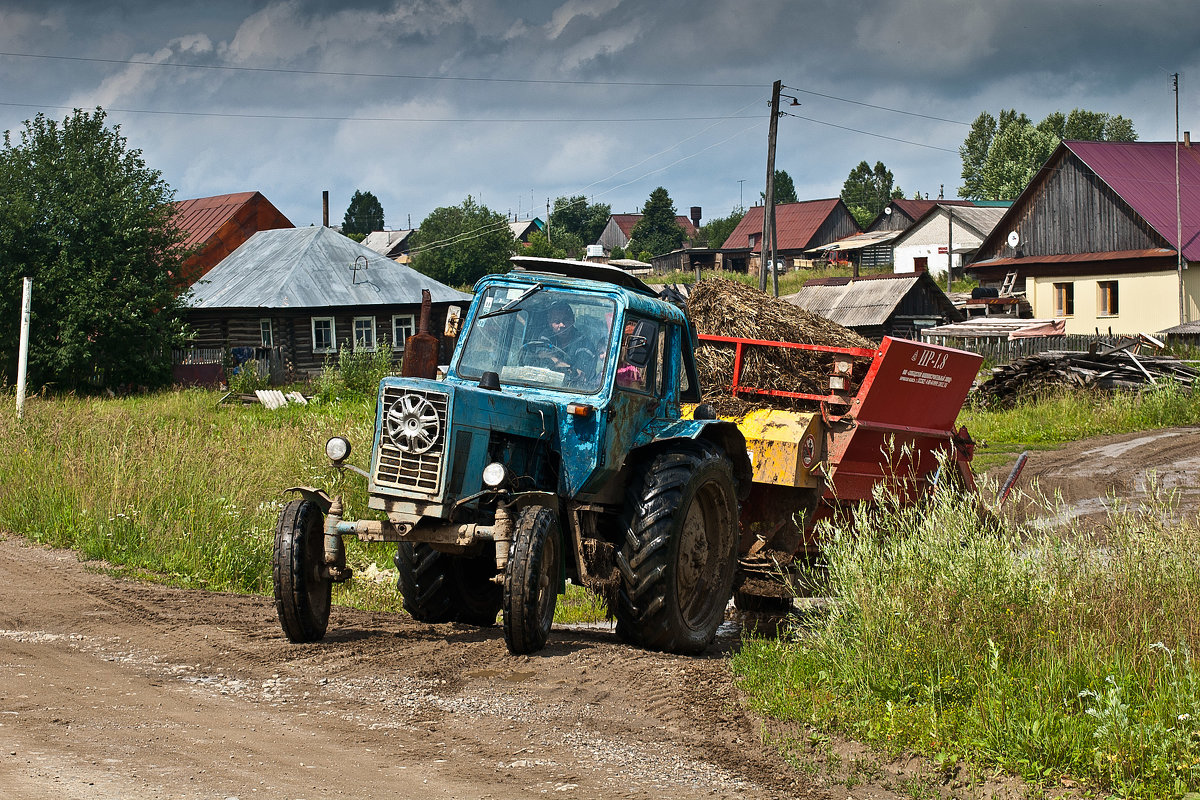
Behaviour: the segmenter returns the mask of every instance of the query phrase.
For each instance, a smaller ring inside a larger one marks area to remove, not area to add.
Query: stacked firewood
[[[978,387],[974,395],[976,403],[982,407],[995,409],[1010,408],[1025,400],[1067,389],[1136,390],[1171,382],[1192,386],[1200,375],[1194,362],[1185,362],[1173,357],[1138,353],[1131,346],[1094,348],[1092,352],[1049,351],[1018,359],[1007,365],[994,369],[991,378]]]

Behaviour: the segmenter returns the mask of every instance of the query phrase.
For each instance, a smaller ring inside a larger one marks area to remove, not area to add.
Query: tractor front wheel
[[[552,625],[560,579],[561,537],[557,516],[551,509],[541,506],[527,506],[521,510],[515,525],[512,548],[505,574],[503,600],[504,636],[509,651],[515,655],[532,653],[544,647]]]
[[[652,649],[688,654],[700,653],[712,642],[731,594],[737,560],[737,491],[729,460],[715,446],[696,441],[657,455],[630,483],[625,542],[616,559],[623,578],[616,611],[618,635],[624,640]]]
[[[273,579],[275,604],[282,629],[289,640],[298,643],[317,642],[325,636],[330,612],[332,581],[323,575],[324,559],[324,516],[319,506],[310,500],[299,499],[289,502],[281,513],[277,525],[273,550]]]

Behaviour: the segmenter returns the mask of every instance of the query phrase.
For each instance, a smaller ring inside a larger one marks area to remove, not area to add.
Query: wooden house
[[[626,249],[630,241],[633,229],[642,218],[643,214],[615,214],[610,216],[596,243],[602,247],[606,255],[611,253],[614,248]],[[685,241],[690,241],[696,236],[699,219],[699,211],[697,208],[696,219],[692,220],[685,216],[677,215],[675,220],[683,230],[685,235]],[[630,257],[636,257],[636,253],[629,253]]]
[[[966,268],[986,286],[1008,285],[1025,292],[1035,317],[1065,319],[1067,334],[1089,334],[1097,330],[1123,334],[1153,332],[1200,318],[1200,156],[1185,134],[1184,142],[1063,142],[981,244],[974,261]],[[1179,189],[1177,202],[1175,164],[1178,151]]]
[[[399,263],[406,264],[410,262],[409,252],[414,229],[403,229],[399,230],[384,230],[370,232],[361,243],[366,247],[386,257]]]
[[[865,229],[866,233],[894,232],[897,236],[889,237],[880,236],[877,241],[861,250],[860,266],[870,268],[895,264],[892,242],[901,234],[908,230],[920,219],[937,205],[956,205],[969,206],[974,205],[973,201],[965,200],[938,200],[897,198],[890,201],[885,207]]]
[[[837,198],[776,205],[775,210],[777,245],[776,251],[780,260],[789,267],[801,266],[800,262],[811,257],[812,251],[824,244],[863,232],[843,201]],[[725,270],[757,272],[763,228],[764,206],[754,206],[749,209],[721,247]]]
[[[186,320],[195,333],[192,343],[196,348],[281,348],[283,357],[297,373],[316,373],[345,346],[369,350],[387,348],[397,356],[402,352],[406,338],[417,330],[423,289],[430,290],[433,304],[432,333],[442,335],[451,306],[463,311],[471,296],[450,288],[323,226],[258,232],[193,286]],[[445,348],[453,343],[443,339]]]
[[[176,201],[176,226],[186,233],[185,246],[196,251],[183,263],[179,284],[186,287],[196,282],[253,235],[259,231],[294,227],[292,223],[260,193],[255,191]]]
[[[964,263],[974,255],[982,241],[994,228],[1007,211],[1006,207],[976,207],[968,205],[936,203],[892,242],[894,273],[928,272],[944,280],[948,265],[957,273]]]
[[[808,280],[798,292],[783,299],[807,310],[825,317],[866,337],[879,340],[886,335],[920,340],[922,330],[964,319],[964,315],[957,309],[927,272],[902,275],[890,273],[876,274],[859,278],[835,277]]]

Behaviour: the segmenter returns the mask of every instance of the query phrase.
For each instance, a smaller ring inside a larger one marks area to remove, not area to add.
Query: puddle
[[[1163,431],[1142,436],[1125,442],[1115,443],[1094,448],[1083,452],[1080,457],[1081,461],[1088,456],[1095,455],[1115,459],[1141,446],[1162,439],[1185,435],[1178,431]]]

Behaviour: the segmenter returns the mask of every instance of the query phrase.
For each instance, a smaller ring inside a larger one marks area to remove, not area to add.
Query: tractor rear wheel
[[[403,607],[417,621],[428,623],[458,622],[485,627],[493,625],[500,609],[502,588],[490,579],[495,573],[494,558],[487,554],[476,556],[458,556],[442,553],[423,543],[400,542],[393,560],[398,570],[397,586],[403,597]]]
[[[506,570],[503,597],[503,612],[505,641],[510,652],[515,655],[532,653],[544,647],[552,625],[560,578],[561,538],[557,515],[550,509],[543,506],[527,506],[520,511],[514,530],[512,550]]]
[[[730,462],[718,448],[703,442],[693,442],[659,454],[631,481],[627,503],[627,531],[616,561],[623,577],[616,612],[618,636],[626,640],[650,649],[682,653],[700,653],[712,642],[731,594],[737,560],[737,492]]]
[[[289,640],[298,643],[319,641],[325,634],[330,613],[332,580],[322,575],[324,564],[324,515],[317,503],[304,499],[296,499],[287,504],[278,518],[273,550],[273,579],[275,604],[282,629]]]

